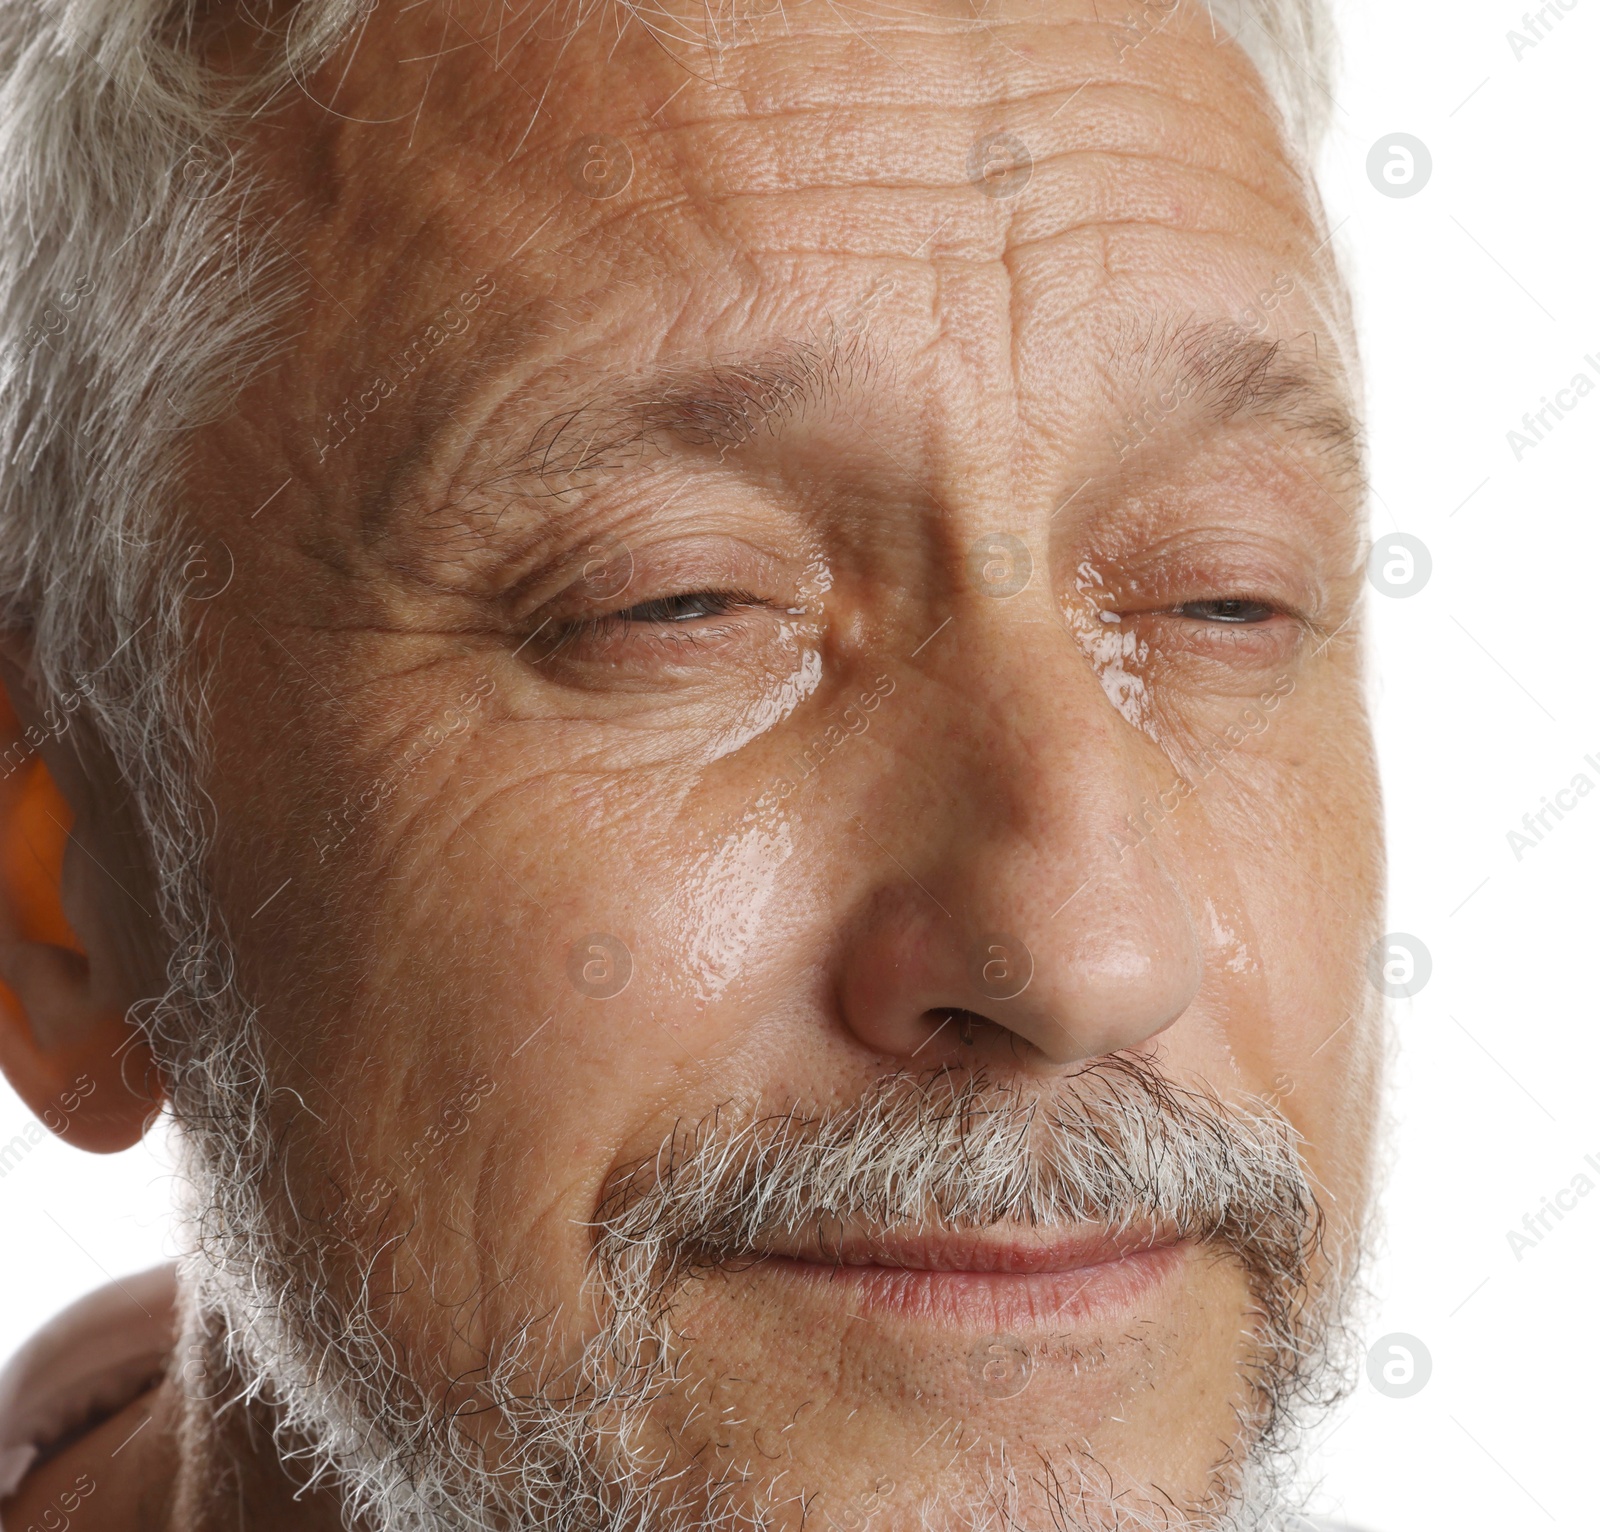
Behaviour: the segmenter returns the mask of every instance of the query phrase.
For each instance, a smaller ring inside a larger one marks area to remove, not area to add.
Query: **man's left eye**
[[[1228,598],[1224,599],[1191,601],[1177,607],[1178,615],[1200,621],[1242,625],[1260,623],[1276,615],[1276,609],[1267,603],[1243,598]]]

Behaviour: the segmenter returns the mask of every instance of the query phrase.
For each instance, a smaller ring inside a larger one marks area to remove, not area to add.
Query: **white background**
[[[1508,3],[1338,0],[1346,54],[1324,187],[1357,295],[1368,376],[1375,538],[1399,529],[1421,537],[1435,561],[1431,583],[1409,599],[1374,598],[1377,726],[1390,822],[1390,929],[1419,935],[1433,954],[1433,978],[1414,1000],[1400,1003],[1387,1250],[1377,1274],[1383,1300],[1369,1339],[1400,1331],[1423,1340],[1434,1361],[1430,1382],[1412,1398],[1389,1399],[1365,1383],[1323,1454],[1330,1505],[1376,1532],[1600,1527],[1593,1477],[1600,1349],[1600,1172],[1587,1168],[1596,1189],[1518,1261],[1506,1234],[1600,1156],[1595,981],[1600,791],[1516,861],[1506,834],[1581,770],[1600,749],[1594,592],[1600,561],[1596,482],[1600,387],[1517,462],[1506,434],[1582,369],[1600,386],[1600,295],[1596,288],[1600,141],[1593,74],[1600,57],[1600,0],[1581,0],[1517,59],[1506,35],[1524,13]],[[1433,178],[1415,197],[1379,196],[1365,174],[1372,143],[1399,130],[1421,139],[1433,154]]]
[[[1391,929],[1419,936],[1433,956],[1433,977],[1415,1000],[1400,1003],[1387,1241],[1375,1275],[1382,1301],[1368,1340],[1398,1331],[1425,1344],[1434,1370],[1420,1393],[1394,1400],[1364,1382],[1319,1455],[1326,1507],[1375,1532],[1475,1532],[1600,1526],[1592,1475],[1600,1368],[1600,1185],[1518,1260],[1506,1235],[1599,1156],[1596,883],[1600,875],[1600,792],[1517,862],[1506,834],[1573,777],[1600,748],[1595,589],[1600,576],[1595,477],[1600,390],[1516,462],[1506,435],[1530,411],[1600,355],[1596,198],[1600,196],[1600,130],[1596,118],[1600,0],[1578,0],[1548,37],[1515,59],[1506,36],[1522,12],[1487,0],[1340,0],[1345,62],[1323,184],[1357,296],[1368,377],[1376,536],[1403,530],[1423,539],[1434,560],[1431,582],[1410,599],[1372,598],[1376,648],[1375,708],[1391,827]],[[1,1181],[0,1356],[73,1296],[163,1256],[172,1176],[158,1144],[95,1160],[46,1139]],[[1432,179],[1412,198],[1380,196],[1366,176],[1371,145],[1395,131],[1420,137],[1432,153]],[[27,1121],[19,1101],[0,1085],[0,1144]]]

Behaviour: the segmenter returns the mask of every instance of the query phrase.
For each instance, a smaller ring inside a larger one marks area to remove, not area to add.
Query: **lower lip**
[[[755,1267],[788,1280],[798,1280],[826,1294],[853,1318],[910,1320],[958,1330],[1004,1333],[1068,1324],[1078,1326],[1120,1318],[1147,1308],[1176,1279],[1185,1262],[1188,1246],[1181,1243],[1130,1252],[1062,1271],[998,1272],[828,1264],[780,1256],[765,1257]]]

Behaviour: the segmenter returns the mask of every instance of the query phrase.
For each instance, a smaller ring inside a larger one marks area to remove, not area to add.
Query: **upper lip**
[[[1147,1225],[1113,1231],[1089,1225],[1066,1229],[992,1229],[970,1232],[909,1231],[889,1232],[847,1232],[832,1238],[763,1246],[758,1255],[840,1267],[871,1267],[930,1272],[1036,1275],[1070,1272],[1178,1242],[1178,1235]]]

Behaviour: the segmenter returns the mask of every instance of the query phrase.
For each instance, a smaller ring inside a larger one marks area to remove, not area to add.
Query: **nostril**
[[[927,1040],[931,1042],[934,1035],[942,1032],[953,1031],[962,1043],[968,1046],[975,1045],[978,1028],[997,1027],[995,1023],[980,1014],[967,1009],[947,1007],[929,1010],[923,1013],[923,1020],[932,1030]]]

